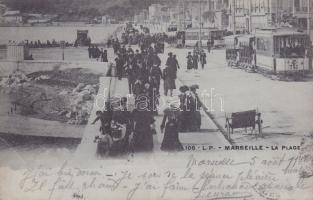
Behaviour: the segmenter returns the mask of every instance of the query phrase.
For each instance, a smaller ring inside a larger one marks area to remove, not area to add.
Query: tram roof
[[[305,33],[290,29],[259,29],[258,31],[257,29],[255,35],[258,36],[266,36],[270,37],[275,36],[303,36],[307,35]]]
[[[249,39],[256,37],[253,35],[248,34],[250,35],[242,35],[238,36],[238,40],[240,41],[244,41],[251,40]]]
[[[242,35],[228,35],[230,36],[225,36],[224,39],[232,39],[237,38],[241,36],[244,36]]]
[[[203,27],[202,26],[201,31],[222,31],[220,32],[225,31],[227,30],[223,29],[213,28],[207,27]],[[186,31],[184,32],[193,32],[198,31],[199,33],[200,29],[201,28],[189,28],[184,30]]]

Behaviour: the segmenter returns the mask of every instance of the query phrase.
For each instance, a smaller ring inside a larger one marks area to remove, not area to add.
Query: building
[[[46,24],[51,23],[53,18],[55,17],[51,15],[46,15],[34,13],[25,13],[24,15],[24,19],[22,19],[28,23],[29,24],[33,24],[31,25],[38,24]]]
[[[149,11],[148,9],[149,15],[149,22],[152,23],[170,23],[171,18],[170,13],[170,7],[166,5],[158,4],[153,4],[149,6]]]
[[[285,22],[285,17],[288,17],[289,14],[292,13],[293,7],[293,0],[232,0],[229,3],[229,29],[234,31],[234,24],[237,31],[244,32],[251,32],[258,28],[262,28],[269,27],[278,26]]]
[[[101,24],[110,24],[111,22],[111,17],[107,15],[103,15],[105,16],[101,16]]]
[[[278,27],[294,27],[306,30],[308,26],[307,24],[308,8],[307,3],[311,2],[311,8],[313,8],[313,0],[177,0],[175,6],[171,5],[153,4],[149,7],[149,21],[156,23],[165,23],[170,22],[178,25],[179,29],[190,27],[198,28],[199,26],[211,28],[226,29],[233,31],[248,33],[252,32],[259,28]]]
[[[6,5],[0,3],[0,16],[2,16],[5,12],[7,9]]]
[[[229,17],[228,13],[229,3],[230,0],[209,0],[209,11],[215,14],[211,14],[214,18],[210,17],[212,18],[208,21],[212,21],[213,23],[213,27],[215,28],[222,29],[227,29],[229,25]],[[213,21],[212,20],[213,18]]]
[[[3,23],[4,21],[3,14],[5,13],[6,9],[7,9],[5,5],[0,3],[0,23]]]
[[[3,21],[7,23],[13,23],[18,24],[23,22],[23,17],[21,13],[19,12],[21,11],[6,11],[3,15]]]
[[[313,41],[313,19],[312,21],[313,15],[313,1],[311,0],[294,0],[293,9],[293,15],[297,20],[297,24],[300,29],[308,31],[308,35],[309,33],[311,37],[311,41]]]
[[[144,9],[145,10],[142,10],[137,14],[134,16],[134,22],[136,23],[140,23],[138,24],[143,23],[145,23],[149,18],[149,11]]]
[[[228,8],[229,0],[179,0],[175,10],[175,14],[170,15],[175,17],[176,21],[178,21],[179,27],[192,27],[197,28],[201,25],[202,27],[206,27],[224,29],[228,28],[229,21],[228,12],[227,14]]]

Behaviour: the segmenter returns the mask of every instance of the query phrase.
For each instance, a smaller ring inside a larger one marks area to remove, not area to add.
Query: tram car
[[[254,35],[234,35],[224,37],[226,46],[226,58],[228,66],[242,68],[251,70],[266,74],[275,74],[279,76],[300,75],[304,72],[309,70],[309,64],[310,62],[305,50],[310,42],[309,36],[304,33],[292,30],[274,29],[261,29],[256,31]]]
[[[237,67],[239,63],[239,60],[236,58],[240,57],[238,55],[239,50],[238,43],[238,37],[241,35],[232,35],[224,37],[225,44],[226,50],[226,56],[227,66],[232,67]]]
[[[184,31],[185,47],[195,47],[199,42],[200,37],[199,36],[200,30],[198,29],[193,28],[191,29],[187,29]],[[201,46],[204,47],[207,45],[207,41],[208,41],[210,37],[209,34],[209,30],[204,28],[202,29],[201,30]]]
[[[243,35],[239,37],[238,38],[238,42],[239,50],[238,54],[239,58],[238,57],[239,63],[238,67],[249,71],[253,71],[256,70],[256,60],[255,43],[255,39],[254,35]]]
[[[185,45],[185,35],[184,31],[178,31],[176,35],[177,41],[177,48],[183,48]]]
[[[209,29],[209,39],[211,42],[212,49],[213,48],[220,48],[225,46],[225,42],[223,38],[226,34],[227,31],[225,30],[213,29]]]
[[[305,54],[307,46],[310,42],[309,36],[307,34],[295,31],[287,30],[271,29],[266,30],[257,30],[255,35],[256,49],[256,65],[259,70],[269,71],[275,74],[288,74],[292,73],[303,72],[309,70],[309,60]]]

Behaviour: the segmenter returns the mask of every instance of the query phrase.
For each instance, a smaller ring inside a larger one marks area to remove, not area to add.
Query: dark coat
[[[166,67],[163,71],[164,87],[165,90],[172,89],[176,89],[175,78],[176,80],[176,73],[174,68],[170,67]]]
[[[153,124],[155,120],[154,119],[151,112],[147,111],[140,111],[136,109],[132,112],[132,117],[134,121],[134,128],[133,147],[135,152],[150,151],[154,150],[153,149],[153,139],[152,135],[151,124]]]
[[[165,127],[164,137],[161,146],[161,150],[166,151],[182,151],[183,149],[183,147],[179,140],[179,131],[178,122],[177,118],[169,117],[165,112],[165,114],[162,121],[161,128],[162,130]]]
[[[162,72],[160,68],[161,67],[155,66],[154,65],[151,69],[150,74],[150,76],[155,78],[158,82],[158,86],[160,83],[160,81],[162,77]]]
[[[103,50],[103,53],[102,51],[101,56],[102,62],[108,62],[107,51],[108,50]]]
[[[187,58],[187,69],[192,69],[193,67],[193,57],[190,55],[188,55]]]

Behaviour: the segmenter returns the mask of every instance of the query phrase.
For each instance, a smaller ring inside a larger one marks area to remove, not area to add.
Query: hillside
[[[19,10],[23,12],[31,12],[42,13],[57,14],[64,17],[92,17],[107,14],[112,16],[116,18],[121,18],[125,17],[130,16],[135,12],[144,8],[146,8],[150,5],[156,1],[154,0],[3,0],[3,3],[7,5],[10,9]]]

